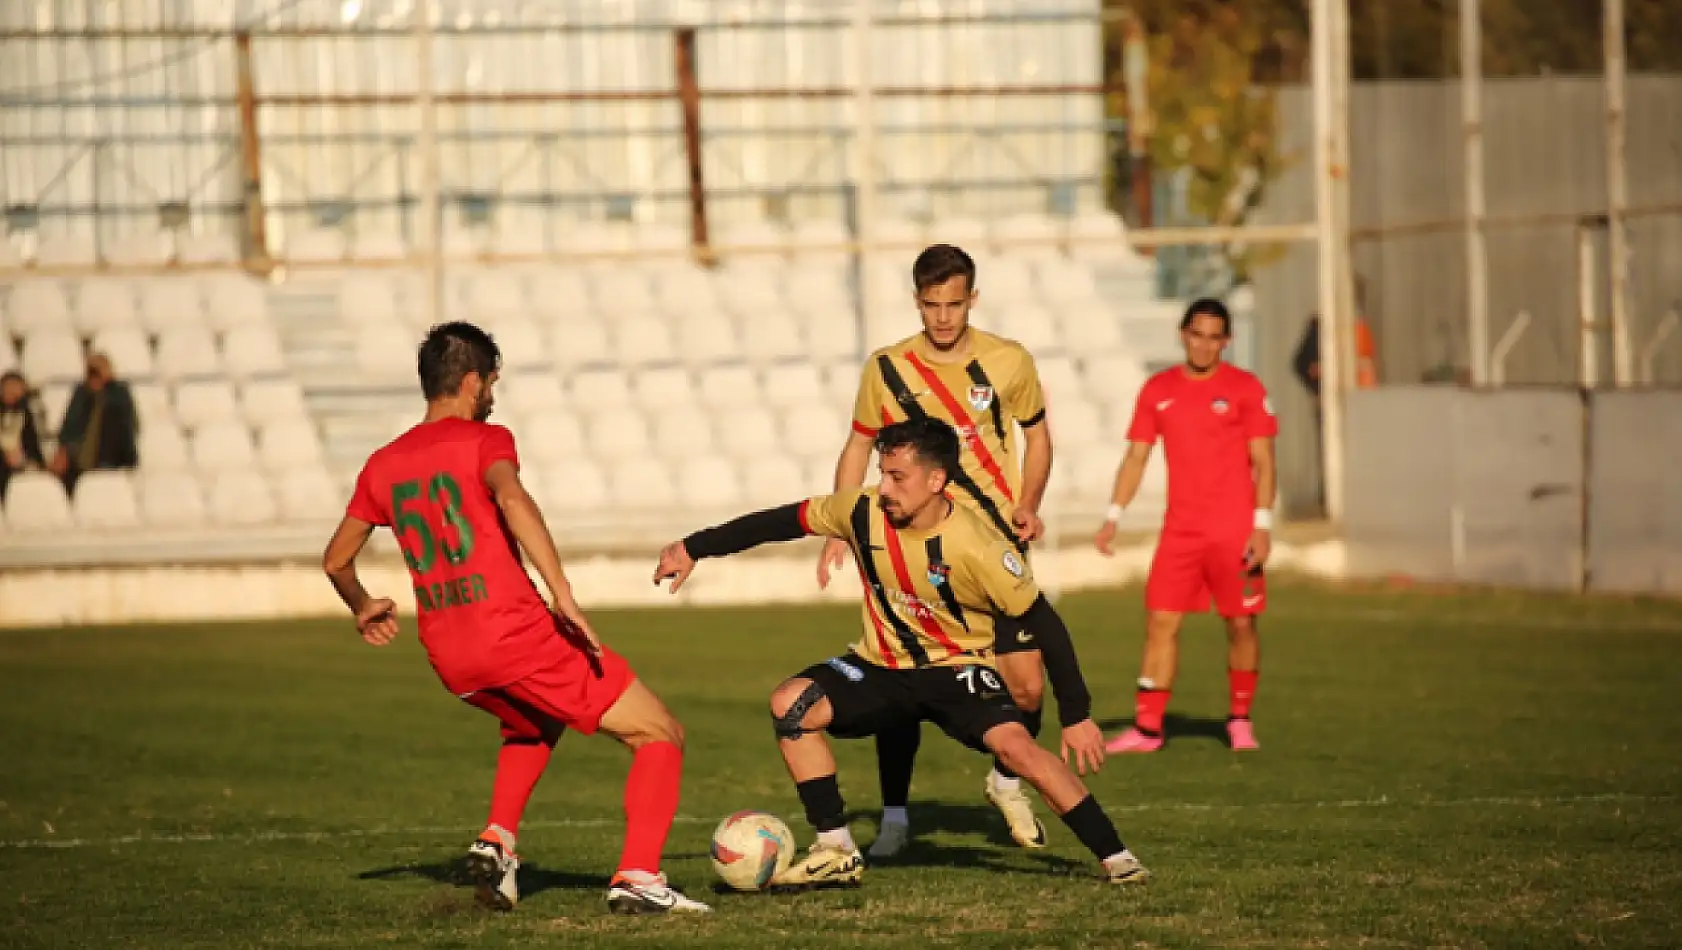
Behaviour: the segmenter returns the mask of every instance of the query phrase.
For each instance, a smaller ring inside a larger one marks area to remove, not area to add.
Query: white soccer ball
[[[785,823],[774,815],[749,810],[735,813],[722,820],[713,833],[711,844],[711,857],[714,870],[725,884],[738,891],[757,891],[763,889],[775,875],[787,869],[792,862],[795,848],[793,835]]]

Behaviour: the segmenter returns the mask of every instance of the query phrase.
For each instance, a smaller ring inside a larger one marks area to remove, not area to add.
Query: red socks
[[[618,871],[642,871],[652,874],[659,873],[662,854],[679,803],[683,752],[677,745],[669,742],[654,742],[636,749],[625,788],[623,804],[626,817],[626,834]]]
[[[1229,670],[1230,706],[1230,717],[1240,719],[1249,717],[1260,671],[1251,671]]]
[[[505,742],[501,748],[493,787],[492,800],[488,825],[496,825],[516,835],[527,803],[552,754],[553,746],[542,741],[517,739]]]
[[[1135,727],[1142,732],[1160,736],[1163,729],[1163,720],[1171,694],[1170,690],[1145,689],[1140,688],[1136,695],[1136,710]]]

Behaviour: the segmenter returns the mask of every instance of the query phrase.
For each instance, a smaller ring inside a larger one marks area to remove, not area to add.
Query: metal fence
[[[22,0],[0,6],[0,131],[6,142],[0,178],[11,231],[40,237],[87,236],[104,252],[127,234],[165,228],[240,231],[248,197],[262,203],[265,240],[281,247],[290,233],[323,225],[358,234],[394,234],[416,242],[423,186],[414,0],[173,0],[90,4],[74,0]],[[757,0],[527,3],[510,0],[434,1],[431,39],[439,182],[447,232],[518,231],[549,249],[569,219],[621,220],[689,226],[694,189],[701,187],[712,223],[845,221],[857,168],[856,60],[848,5]],[[929,6],[877,0],[871,48],[877,191],[885,211],[907,217],[1061,211],[1100,206],[1104,149],[1098,5],[1090,0],[995,0]],[[696,121],[686,123],[685,102],[696,103]]]

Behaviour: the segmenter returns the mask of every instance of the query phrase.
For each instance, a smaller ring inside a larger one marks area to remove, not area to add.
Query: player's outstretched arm
[[[701,558],[731,556],[764,544],[795,540],[811,534],[804,513],[808,502],[798,502],[744,515],[723,524],[700,530],[681,540],[668,545],[663,549],[653,579],[656,585],[667,578],[672,580],[671,592],[678,591]]]
[[[323,569],[341,599],[354,615],[360,635],[370,644],[380,646],[390,643],[398,633],[395,602],[389,598],[375,598],[368,593],[358,577],[355,561],[374,528],[372,524],[347,515],[342,520],[329,542],[323,556]]]
[[[575,599],[559,554],[539,508],[520,480],[514,463],[506,459],[499,459],[486,468],[485,481],[516,541],[535,567],[549,590],[554,611],[574,625],[593,651],[599,650],[600,642]]]
[[[1026,630],[1034,635],[1041,651],[1053,693],[1057,700],[1062,731],[1063,758],[1067,761],[1072,750],[1081,775],[1099,769],[1104,759],[1102,734],[1091,718],[1091,700],[1068,629],[1061,617],[1042,593],[1024,614],[1016,618]]]
[[[1259,566],[1265,564],[1271,550],[1272,507],[1276,489],[1276,475],[1274,441],[1271,437],[1257,437],[1249,440],[1249,451],[1256,488],[1254,528],[1247,553],[1252,565]]]
[[[1134,441],[1129,443],[1113,485],[1111,501],[1104,521],[1094,539],[1096,548],[1107,557],[1113,554],[1112,544],[1121,515],[1136,495],[1142,480],[1152,447],[1151,443]]]
[[[1038,514],[1048,485],[1053,463],[1053,442],[1047,421],[1042,417],[1037,423],[1023,428],[1024,447],[1022,491],[1013,518],[1019,536],[1024,543],[1037,540],[1044,534],[1044,525]]]

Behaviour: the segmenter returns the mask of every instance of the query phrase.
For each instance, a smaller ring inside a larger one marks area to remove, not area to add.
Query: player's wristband
[[[1254,528],[1258,530],[1271,530],[1273,526],[1272,512],[1268,509],[1258,508],[1254,512]]]
[[[1105,517],[1105,521],[1112,524],[1119,522],[1125,511],[1124,506],[1112,503],[1106,510]]]

